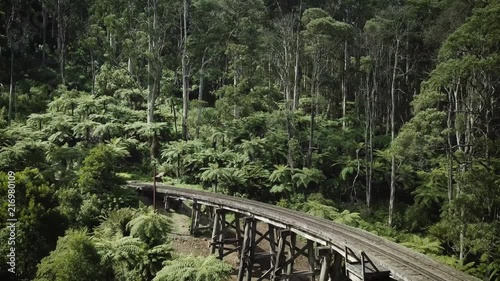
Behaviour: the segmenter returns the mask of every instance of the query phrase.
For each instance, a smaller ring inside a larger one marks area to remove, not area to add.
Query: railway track
[[[434,260],[429,257],[414,251],[365,231],[299,212],[268,204],[243,198],[236,197],[197,190],[179,188],[161,184],[157,184],[157,193],[166,194],[213,205],[246,214],[266,219],[270,222],[310,236],[326,245],[332,246],[338,249],[342,249],[346,246],[359,253],[363,251],[379,266],[391,271],[391,275],[395,280],[414,281],[478,281],[480,280]],[[151,183],[135,182],[129,182],[129,186],[145,190],[153,188]]]

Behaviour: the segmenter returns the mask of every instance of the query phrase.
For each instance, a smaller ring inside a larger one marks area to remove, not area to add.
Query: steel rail
[[[198,203],[210,205],[251,216],[279,227],[283,227],[324,245],[330,246],[342,254],[345,245],[358,253],[364,251],[374,263],[390,271],[393,279],[408,281],[476,281],[480,280],[434,260],[429,257],[363,230],[344,225],[296,211],[265,203],[238,197],[191,189],[180,188],[173,186],[157,184],[157,192],[173,197],[189,200],[197,200]],[[128,186],[138,188],[142,190],[151,189],[153,184],[144,182],[129,182]]]

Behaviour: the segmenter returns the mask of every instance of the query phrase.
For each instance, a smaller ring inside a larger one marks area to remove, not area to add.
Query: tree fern
[[[291,175],[291,170],[288,166],[284,165],[275,165],[275,170],[270,174],[269,179],[272,183],[282,183],[288,180],[290,180],[289,179]]]
[[[257,155],[262,151],[263,151],[267,140],[263,138],[254,137],[249,140],[242,140],[242,142],[238,147],[243,153],[245,155],[251,159]]]
[[[126,236],[126,237],[107,239],[93,238],[94,243],[98,252],[101,257],[101,261],[104,266],[108,266],[112,268],[117,280],[127,280],[125,273],[135,268],[139,262],[141,262],[144,257],[147,253],[147,245],[137,238]]]
[[[157,272],[161,270],[164,262],[170,260],[172,257],[172,249],[170,244],[160,244],[162,245],[157,245],[148,249],[146,254],[143,258],[143,262],[139,267],[139,271],[144,278],[144,279],[151,280],[151,278],[157,274]]]
[[[99,226],[94,229],[94,237],[101,239],[105,239],[118,238],[128,235],[127,225],[133,218],[137,214],[137,210],[129,208],[123,208],[117,210],[111,211],[108,216]]]
[[[130,232],[130,235],[137,238],[151,246],[159,245],[165,243],[167,240],[167,235],[171,228],[171,220],[166,217],[155,212],[155,210],[150,206],[146,211],[140,213],[127,224],[127,227]]]
[[[129,145],[134,143],[134,139],[125,140],[122,138],[114,138],[106,142],[106,144],[116,156],[117,157],[122,158],[130,155],[128,148]]]
[[[101,140],[106,140],[110,139],[114,137],[123,135],[124,128],[122,124],[115,122],[115,120],[111,120],[111,121],[104,124],[99,124],[95,127],[94,132],[95,136],[99,137]]]
[[[157,273],[153,281],[224,281],[228,279],[233,269],[230,265],[216,258],[215,256],[204,257],[184,256],[171,261],[166,262],[164,268]]]
[[[406,247],[411,248],[419,252],[424,254],[428,254],[439,255],[443,250],[443,248],[438,240],[433,240],[427,237],[423,238],[417,235],[411,235],[409,240],[400,244]]]
[[[336,214],[336,217],[332,220],[338,223],[340,223],[356,227],[360,225],[360,224],[363,220],[358,212],[350,212],[349,210],[345,210],[340,213]]]
[[[292,176],[292,180],[296,183],[297,186],[301,186],[306,189],[309,187],[310,183],[314,183],[319,184],[325,177],[321,171],[315,168],[304,168],[301,170],[297,170],[296,173]]]

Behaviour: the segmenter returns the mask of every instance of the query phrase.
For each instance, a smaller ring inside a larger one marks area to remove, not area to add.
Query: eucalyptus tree
[[[413,91],[419,82],[417,77],[409,78],[418,60],[413,56],[417,48],[409,39],[414,37],[415,21],[411,8],[401,5],[395,5],[378,12],[376,16],[364,23],[363,36],[365,56],[359,59],[359,69],[364,75],[364,89],[365,125],[365,147],[367,178],[367,205],[370,206],[373,169],[373,140],[375,135],[385,127],[385,133],[391,135],[391,142],[395,139],[399,125],[396,119],[400,119],[404,123],[407,117],[406,110],[409,104],[409,91]],[[397,168],[396,158],[394,154],[391,158],[389,210],[388,225],[392,223],[396,186]]]
[[[181,63],[182,97],[183,104],[182,109],[182,134],[185,141],[187,141],[188,137],[188,129],[187,120],[188,116],[189,96],[189,90],[188,63],[188,51],[187,47],[188,43],[188,19],[189,9],[188,0],[183,0],[182,9],[182,20],[180,42],[181,46]]]
[[[270,45],[272,49],[271,59],[269,64],[272,64],[279,77],[280,84],[280,88],[283,92],[284,107],[286,119],[286,125],[289,145],[288,154],[288,165],[293,168],[295,165],[292,153],[292,138],[294,137],[293,128],[292,113],[297,108],[299,96],[298,95],[298,70],[300,46],[299,45],[299,20],[297,14],[292,13],[283,15],[274,23],[274,27],[269,36]]]
[[[88,18],[88,13],[90,6],[90,1],[85,1],[71,2],[67,0],[43,0],[43,10],[42,17],[45,13],[44,23],[47,24],[49,22],[52,27],[51,40],[55,35],[56,39],[56,46],[54,46],[57,53],[57,57],[60,79],[60,84],[76,84],[75,81],[70,81],[68,78],[73,75],[67,67],[68,63],[73,52],[76,49],[77,43],[73,44],[76,38],[83,35],[85,30],[85,24]],[[44,50],[50,50],[49,46],[43,46]]]
[[[168,56],[172,54],[172,50],[175,43],[171,36],[176,28],[176,16],[178,12],[176,3],[152,0],[146,2],[138,1],[104,1],[96,3],[93,7],[95,12],[93,19],[96,25],[95,30],[105,30],[98,33],[100,37],[110,43],[103,46],[107,52],[100,72],[96,77],[96,85],[107,95],[125,96],[131,106],[135,109],[142,109],[142,104],[136,105],[144,100],[146,104],[146,123],[151,126],[155,121],[155,111],[161,94],[163,74]],[[148,140],[152,148],[159,146],[158,134],[152,134]],[[155,153],[156,149],[151,149],[151,158],[158,157]],[[108,83],[111,77],[116,83]],[[145,99],[141,96],[146,93]]]
[[[202,114],[202,109],[204,101],[204,94],[206,90],[205,81],[213,77],[217,72],[217,62],[221,59],[224,54],[225,45],[234,30],[234,26],[224,24],[224,19],[221,12],[222,7],[222,1],[214,0],[196,0],[192,2],[190,22],[190,33],[187,42],[187,47],[190,55],[194,57],[192,64],[198,68],[197,74],[198,78],[198,103],[199,101],[196,125],[196,137],[200,138],[200,130]]]
[[[258,40],[260,35],[260,29],[262,26],[262,19],[265,7],[262,0],[253,0],[244,2],[233,0],[221,0],[220,2],[222,7],[221,11],[221,15],[223,19],[223,23],[232,27],[229,40],[229,44],[226,45],[225,53],[230,62],[229,67],[230,75],[233,79],[233,86],[237,86],[239,82],[243,80],[247,74],[252,73],[253,69],[256,65],[257,61],[252,61],[249,56],[253,55],[257,55],[257,51],[261,48]]]
[[[298,21],[297,16],[293,14],[285,14],[276,20],[273,31],[270,35],[270,44],[273,52],[271,62],[279,77],[280,83],[280,88],[283,92],[283,98],[285,102],[285,107],[287,111],[291,111],[294,107],[293,104],[297,102],[294,99],[293,91],[294,85],[294,75],[295,57],[298,56],[295,49],[295,41],[297,30],[296,26]]]
[[[315,118],[319,108],[318,102],[323,79],[329,68],[329,64],[332,60],[331,56],[333,53],[332,47],[336,44],[344,41],[343,38],[349,33],[351,26],[346,23],[336,21],[323,10],[316,8],[311,8],[304,11],[302,18],[302,23],[305,27],[304,34],[304,39],[307,43],[305,47],[305,52],[309,59],[310,77],[311,105],[310,109],[311,115],[310,123],[309,144],[306,160],[306,166],[310,168],[312,165],[312,160],[314,137]]]
[[[472,212],[471,208],[477,204],[472,198],[481,190],[491,190],[491,172],[495,169],[490,159],[492,155],[490,139],[498,137],[493,128],[497,128],[492,113],[497,110],[497,89],[498,79],[494,78],[499,74],[497,48],[499,40],[496,32],[499,28],[498,19],[500,5],[495,0],[483,8],[476,9],[473,15],[445,41],[439,52],[439,63],[423,86],[421,93],[415,101],[414,106],[417,113],[410,123],[419,123],[418,128],[432,128],[435,136],[439,137],[442,141],[432,143],[432,138],[426,137],[417,147],[425,147],[435,154],[444,149],[447,156],[448,197],[449,209],[443,213],[443,224],[453,235],[450,242],[455,245],[454,250],[463,261],[471,247],[468,237],[474,236],[473,226],[481,228],[477,223],[485,218],[492,219],[491,212],[496,209],[494,199],[488,203],[488,208]],[[406,130],[400,134],[401,140],[410,141],[409,134],[420,135]],[[476,186],[479,174],[483,174],[481,183]],[[495,193],[487,197],[496,198]]]
[[[490,158],[492,153],[488,144],[490,138],[497,136],[492,129],[497,127],[492,112],[498,111],[498,81],[497,77],[499,72],[497,47],[500,39],[497,33],[500,7],[499,1],[493,1],[485,7],[476,10],[471,18],[459,28],[445,41],[440,50],[439,57],[440,62],[432,73],[428,83],[427,91],[438,91],[446,96],[448,109],[447,128],[450,132],[447,137],[450,154],[453,158],[451,162],[450,184],[455,183],[455,190],[452,196],[457,203],[457,214],[461,219],[459,240],[460,246],[459,254],[461,260],[466,258],[466,250],[465,241],[468,228],[467,224],[476,222],[480,218],[469,217],[465,215],[473,203],[467,200],[468,194],[475,193],[474,183],[470,182],[482,168],[475,166],[474,162],[483,160],[487,166],[491,166]],[[457,170],[453,171],[453,161],[457,162]],[[487,188],[489,184],[485,184],[483,188]],[[451,178],[454,173],[455,178]]]
[[[251,58],[259,57],[259,51],[262,46],[259,39],[261,35],[262,21],[264,14],[265,7],[262,0],[255,0],[242,2],[233,0],[220,0],[220,15],[222,26],[227,26],[229,31],[228,38],[223,47],[224,58],[227,62],[227,66],[225,66],[225,74],[221,79],[224,91],[217,91],[222,98],[227,93],[231,98],[231,113],[233,118],[238,119],[243,108],[238,103],[238,99],[242,98],[254,84],[253,75],[258,69],[258,65],[259,61]],[[232,79],[232,84],[228,85],[227,80]]]
[[[5,24],[9,47],[10,47],[10,80],[8,110],[8,125],[10,125],[12,121],[12,116],[14,97],[14,59],[15,55],[14,54],[18,44],[15,39],[17,36],[19,39],[19,34],[13,35],[16,33],[22,33],[22,31],[16,31],[13,27],[15,23],[19,20],[17,13],[19,12],[20,7],[20,1],[16,1],[12,3],[11,10],[9,14],[8,18]]]

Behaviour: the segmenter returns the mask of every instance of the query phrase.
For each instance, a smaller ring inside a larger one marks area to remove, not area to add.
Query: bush
[[[58,240],[56,249],[48,256],[43,259],[39,265],[35,281],[87,281],[104,280],[103,272],[99,269],[100,261],[100,257],[95,247],[87,233],[83,231],[77,231],[71,230],[63,237]]]
[[[105,145],[98,145],[90,151],[90,154],[86,157],[80,170],[80,175],[78,181],[79,186],[84,193],[93,193],[100,194],[113,191],[112,190],[116,187],[125,183],[121,177],[117,176],[115,166],[116,168],[120,159],[118,155],[114,153],[112,149]]]

